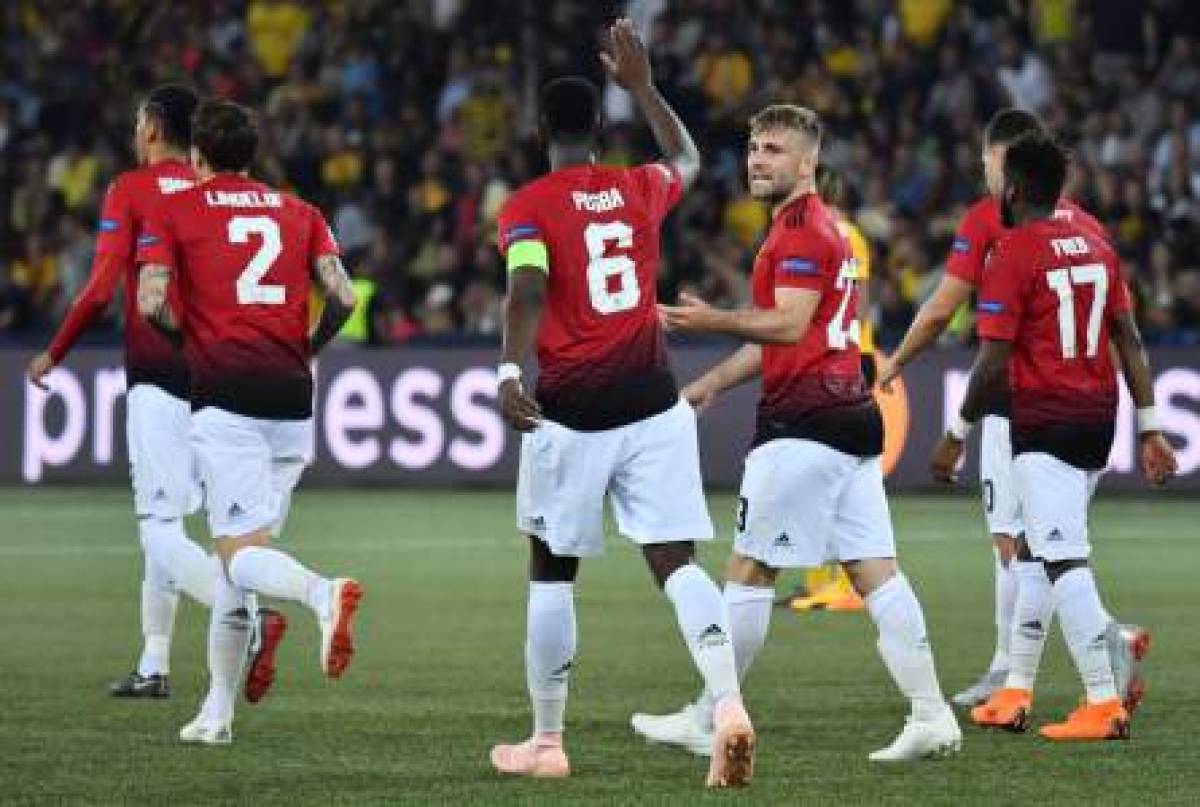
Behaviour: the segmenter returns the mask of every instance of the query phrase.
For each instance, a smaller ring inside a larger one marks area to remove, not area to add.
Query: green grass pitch
[[[163,702],[119,702],[106,697],[105,685],[131,668],[140,639],[136,621],[140,563],[128,493],[120,489],[0,490],[0,573],[3,685],[0,689],[0,803],[186,804],[248,803],[606,803],[1035,804],[1197,804],[1200,649],[1195,617],[1200,591],[1200,501],[1178,498],[1100,501],[1094,509],[1095,560],[1107,605],[1123,619],[1143,621],[1156,632],[1148,667],[1149,693],[1129,742],[1067,746],[967,727],[961,757],[891,768],[869,765],[865,755],[893,738],[906,710],[875,656],[873,630],[864,615],[775,613],[770,640],[746,687],[761,742],[757,777],[749,791],[705,794],[703,761],[639,741],[627,727],[631,711],[673,709],[693,694],[698,684],[667,601],[654,588],[636,550],[613,537],[606,558],[584,564],[578,588],[580,646],[568,714],[568,744],[575,775],[563,783],[501,780],[488,769],[487,750],[497,740],[524,737],[529,727],[522,666],[525,548],[512,526],[512,496],[502,492],[301,491],[282,543],[319,571],[359,576],[366,588],[357,658],[344,680],[328,683],[318,672],[315,625],[301,608],[285,605],[292,622],[274,693],[258,707],[240,705],[232,748],[181,747],[175,733],[195,713],[203,684],[205,612],[181,602],[173,662],[174,696]],[[980,673],[992,650],[991,559],[973,496],[951,498],[896,497],[893,504],[902,561],[923,600],[944,687],[952,692]],[[1043,667],[1034,722],[1062,716],[1081,694],[1056,628]],[[711,500],[722,537],[729,535],[732,498],[719,494]],[[719,572],[728,551],[728,538],[703,547],[702,561]]]

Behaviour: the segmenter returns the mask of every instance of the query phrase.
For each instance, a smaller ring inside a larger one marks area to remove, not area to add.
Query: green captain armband
[[[548,252],[545,244],[538,240],[523,240],[513,243],[508,249],[506,255],[507,271],[510,273],[519,268],[528,266],[536,268],[548,274],[549,270]]]

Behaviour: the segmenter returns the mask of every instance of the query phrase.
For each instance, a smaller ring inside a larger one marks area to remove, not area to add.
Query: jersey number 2
[[[262,239],[260,247],[243,270],[236,283],[237,302],[242,305],[257,304],[279,305],[285,303],[285,285],[263,284],[262,280],[282,251],[282,243],[278,224],[274,219],[264,216],[238,216],[229,220],[227,230],[229,241],[234,244],[248,243],[250,234],[259,235]]]
[[[587,276],[589,296],[593,308],[602,315],[617,313],[634,308],[640,300],[640,295],[635,262],[627,255],[606,256],[608,243],[615,241],[618,248],[627,250],[633,248],[633,229],[626,223],[618,221],[602,223],[589,223],[583,232],[589,258]]]
[[[1091,359],[1097,355],[1100,329],[1108,290],[1108,278],[1104,264],[1087,264],[1049,271],[1046,276],[1050,288],[1056,292],[1059,301],[1058,320],[1062,354],[1063,359],[1074,359],[1078,355],[1076,322],[1074,300],[1074,286],[1088,284],[1094,286],[1086,331],[1086,356]]]
[[[827,343],[830,349],[844,350],[850,342],[858,344],[860,336],[860,325],[855,312],[849,312],[849,305],[858,277],[858,260],[851,258],[842,262],[836,282],[836,289],[842,292],[840,304],[835,314],[827,326]]]

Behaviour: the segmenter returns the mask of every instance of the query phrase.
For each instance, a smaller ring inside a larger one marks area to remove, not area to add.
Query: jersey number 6
[[[237,302],[242,305],[257,304],[279,305],[285,303],[285,285],[263,284],[262,280],[282,251],[282,244],[278,223],[268,216],[237,216],[229,220],[227,230],[229,241],[234,244],[248,243],[250,234],[258,234],[262,240],[260,247],[248,263],[236,282]]]
[[[589,295],[592,306],[599,314],[606,315],[633,309],[640,301],[640,290],[637,279],[635,262],[626,255],[605,256],[608,243],[615,241],[618,248],[627,250],[633,247],[633,228],[620,221],[588,224],[583,233],[589,258],[587,269],[587,278]]]

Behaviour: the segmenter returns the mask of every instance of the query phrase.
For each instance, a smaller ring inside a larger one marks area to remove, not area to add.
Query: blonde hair
[[[796,131],[816,145],[820,143],[823,128],[817,113],[807,108],[790,104],[777,104],[766,107],[750,118],[749,129],[751,134],[778,128],[786,128]]]

